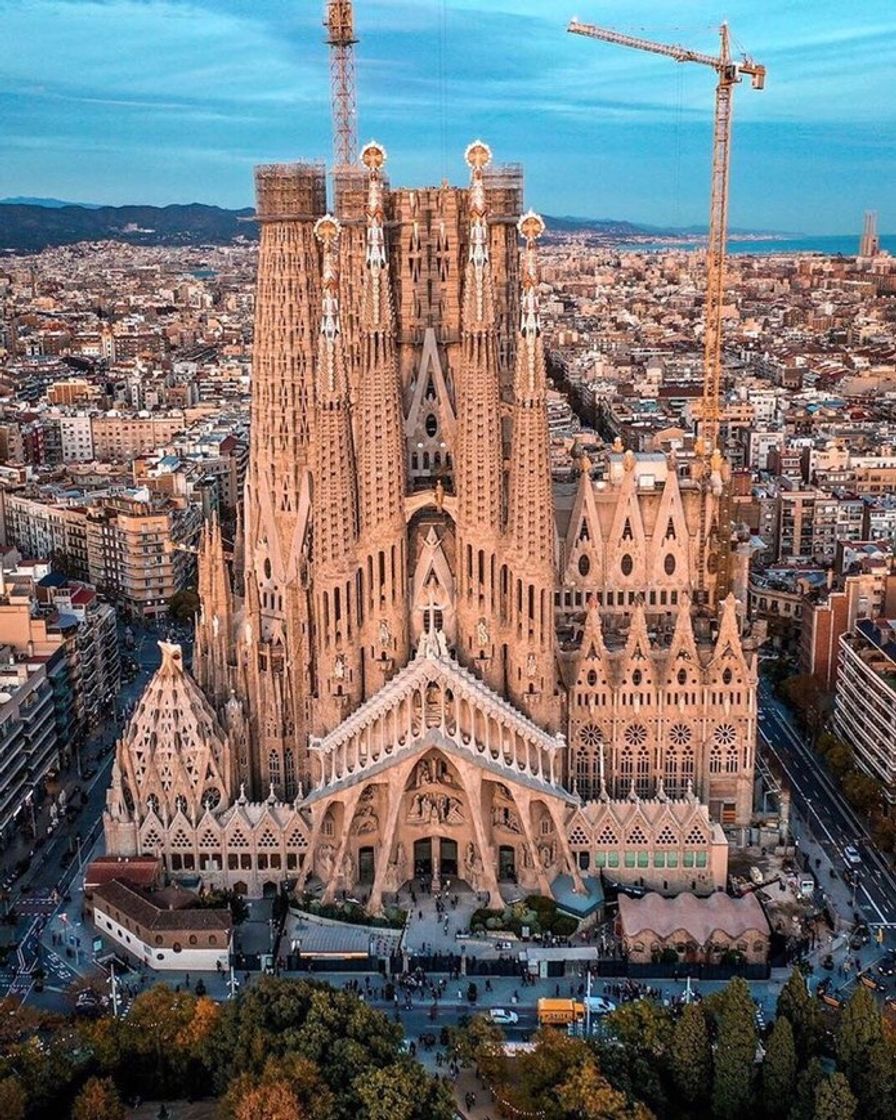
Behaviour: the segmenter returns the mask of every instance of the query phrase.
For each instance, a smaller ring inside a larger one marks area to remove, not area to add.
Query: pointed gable
[[[575,501],[569,523],[564,552],[565,559],[564,584],[571,586],[599,586],[603,581],[603,555],[604,547],[599,516],[590,473],[591,463],[584,455],[580,462],[580,475]]]
[[[148,684],[118,747],[117,758],[125,785],[141,800],[144,813],[150,804],[160,816],[171,820],[179,810],[194,820],[201,816],[203,802],[225,803],[230,795],[230,772],[229,743],[212,708],[194,680],[184,669],[180,646],[161,642],[162,664]]]
[[[646,541],[632,460],[628,460],[619,488],[616,506],[611,529],[607,537],[606,560],[606,582],[611,586],[624,586],[643,590],[646,583],[646,567],[645,563]]]

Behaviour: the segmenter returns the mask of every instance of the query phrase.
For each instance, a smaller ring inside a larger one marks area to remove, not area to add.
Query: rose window
[[[714,742],[720,746],[730,746],[735,744],[736,740],[736,731],[733,725],[729,724],[721,724],[715,729],[714,736]]]
[[[647,730],[642,724],[632,724],[624,731],[624,740],[627,745],[633,747],[639,747],[644,745],[647,740]]]
[[[599,728],[593,724],[586,724],[579,729],[578,736],[579,742],[582,746],[594,748],[600,746],[603,741],[603,735]]]
[[[221,800],[221,793],[219,789],[215,787],[209,787],[204,793],[202,801],[204,807],[209,810],[213,810],[217,807]]]
[[[679,723],[671,727],[669,733],[669,738],[670,744],[676,747],[684,747],[690,744],[692,737],[692,733],[689,727],[683,724]]]

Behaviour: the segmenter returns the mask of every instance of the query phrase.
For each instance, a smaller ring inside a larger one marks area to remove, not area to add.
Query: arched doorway
[[[508,845],[499,846],[498,875],[499,881],[505,881],[516,882],[517,880],[515,861],[515,847]]]
[[[415,878],[427,879],[431,877],[433,872],[432,839],[428,837],[414,841],[413,865]]]
[[[459,873],[458,854],[458,843],[452,839],[441,837],[438,842],[439,846],[439,856],[440,874],[443,879],[456,879]]]
[[[359,880],[359,884],[373,884],[375,873],[375,859],[373,847],[363,847],[359,849],[358,858]]]

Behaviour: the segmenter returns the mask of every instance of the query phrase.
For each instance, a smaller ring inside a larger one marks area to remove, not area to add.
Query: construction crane
[[[350,0],[328,0],[324,24],[327,30],[327,42],[330,48],[331,93],[334,136],[334,169],[343,170],[352,166],[358,155],[354,58],[353,48],[357,40],[354,33],[353,5]]]
[[[728,25],[723,23],[720,29],[720,50],[717,57],[676,45],[662,44],[573,20],[567,28],[570,33],[670,57],[679,62],[692,62],[711,67],[718,75],[715,106],[709,231],[708,237],[704,340],[704,377],[701,433],[707,454],[711,454],[718,442],[720,417],[722,320],[728,212],[730,152],[733,91],[744,75],[750,77],[753,89],[764,88],[766,68],[745,56],[738,61],[731,58]]]

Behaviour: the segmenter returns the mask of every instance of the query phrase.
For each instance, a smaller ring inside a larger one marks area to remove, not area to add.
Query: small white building
[[[112,880],[95,887],[93,894],[93,918],[97,933],[118,943],[128,955],[155,970],[206,971],[229,968],[232,922],[229,909],[201,909],[194,905],[196,895],[176,887],[148,891],[124,880]]]

